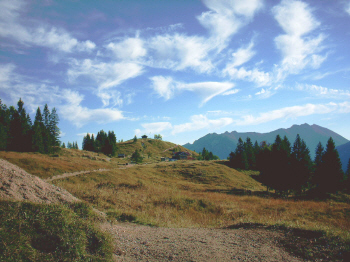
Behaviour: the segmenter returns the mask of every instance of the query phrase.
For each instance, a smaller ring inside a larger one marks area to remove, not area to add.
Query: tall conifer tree
[[[331,192],[331,193],[337,191],[340,187],[340,183],[343,177],[342,167],[338,152],[335,148],[334,140],[330,137],[327,143],[325,151],[322,157],[320,165],[315,175],[315,181],[320,192],[322,193]]]

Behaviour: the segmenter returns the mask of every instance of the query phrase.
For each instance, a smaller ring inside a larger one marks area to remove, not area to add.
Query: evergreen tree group
[[[260,171],[260,179],[266,185],[268,190],[273,189],[281,194],[288,195],[291,191],[298,195],[307,190],[312,189],[319,193],[331,193],[341,189],[349,190],[350,176],[343,173],[339,156],[332,138],[329,139],[325,149],[320,142],[316,148],[316,154],[313,162],[310,156],[310,151],[304,141],[298,134],[292,146],[286,136],[282,139],[278,134],[272,146],[263,141],[260,145],[256,142],[253,146],[249,136],[244,143],[240,137],[236,149],[236,150],[230,154],[229,158],[231,166],[239,169]]]
[[[72,142],[68,142],[67,144],[67,148],[70,149],[79,149],[78,143],[76,142],[70,143]],[[66,148],[65,144],[63,142],[62,148]]]
[[[203,152],[199,152],[198,160],[218,160],[219,158],[219,157],[215,155],[211,152],[210,152],[204,147],[202,151]]]
[[[8,107],[0,101],[0,150],[23,152],[31,152],[50,153],[56,150],[60,143],[59,138],[60,131],[58,127],[59,118],[54,107],[50,113],[47,103],[44,107],[43,114],[39,106],[36,112],[34,123],[32,123],[31,119],[24,107],[24,102],[20,99],[17,104],[17,109],[13,106]]]
[[[82,149],[85,150],[95,152],[100,152],[105,154],[106,155],[115,156],[117,149],[117,144],[116,146],[117,140],[114,131],[109,131],[108,134],[102,130],[97,134],[96,139],[92,133],[92,135],[88,134],[83,138],[83,142]]]

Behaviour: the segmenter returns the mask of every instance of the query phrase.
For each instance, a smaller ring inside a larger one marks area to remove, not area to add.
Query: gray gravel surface
[[[278,241],[284,237],[282,232],[266,230],[267,229],[214,229],[192,228],[161,228],[138,225],[127,223],[113,225],[106,223],[102,227],[112,234],[116,245],[115,256],[115,261],[305,261],[292,255],[282,248]]]

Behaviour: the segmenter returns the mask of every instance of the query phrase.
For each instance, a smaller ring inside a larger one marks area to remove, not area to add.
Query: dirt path
[[[284,236],[282,232],[259,229],[206,229],[198,228],[194,229],[184,228],[160,228],[130,224],[124,224],[111,225],[106,223],[102,227],[113,236],[116,244],[115,261],[306,261],[292,255],[282,248],[279,242]]]
[[[131,164],[128,164],[130,165],[124,165],[126,166],[110,169],[99,169],[95,170],[79,171],[71,173],[66,173],[59,175],[54,176],[50,178],[43,180],[47,182],[48,182],[59,179],[85,174],[96,172],[103,172],[110,171],[118,169],[124,169],[129,168],[135,165]]]

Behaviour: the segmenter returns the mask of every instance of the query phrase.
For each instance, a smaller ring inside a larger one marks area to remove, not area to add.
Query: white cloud
[[[25,19],[23,14],[26,4],[26,2],[18,0],[5,0],[0,2],[0,36],[13,39],[25,45],[34,45],[51,48],[51,49],[65,52],[80,51],[92,51],[97,46],[89,40],[85,41],[79,41],[63,29],[48,25],[40,21]]]
[[[255,54],[255,51],[252,50],[253,46],[254,48],[254,44],[252,41],[248,46],[239,48],[236,52],[232,54],[233,59],[232,63],[230,63],[226,66],[229,67],[235,67],[240,66],[245,63],[249,61]]]
[[[224,74],[228,74],[231,78],[232,79],[244,80],[256,83],[259,86],[266,86],[270,84],[273,80],[271,75],[267,72],[259,71],[260,70],[255,68],[252,70],[247,70],[243,67],[242,67],[238,69],[234,67],[228,67],[224,70]]]
[[[286,34],[277,36],[275,39],[276,47],[281,50],[283,56],[282,65],[277,71],[277,80],[280,80],[284,78],[289,74],[297,74],[307,66],[314,68],[318,68],[327,57],[316,54],[324,48],[320,45],[326,37],[320,33],[318,36],[311,36],[310,33],[316,29],[320,24],[313,16],[311,11],[307,4],[303,2],[294,0],[289,1],[283,0],[282,3],[276,6],[272,9],[275,18]]]
[[[64,89],[62,92],[62,97],[63,103],[58,107],[60,115],[65,119],[69,120],[73,124],[78,127],[81,127],[86,124],[91,122],[95,122],[101,124],[113,122],[118,121],[124,119],[122,112],[116,109],[105,108],[101,109],[90,109],[81,105],[81,103],[84,99],[84,96],[75,91],[68,89]]]
[[[9,82],[12,78],[12,72],[14,71],[15,67],[15,65],[13,64],[0,64],[0,83],[1,83],[3,87],[5,87],[4,85]]]
[[[210,31],[212,37],[220,44],[225,45],[225,42],[243,26],[251,20],[254,15],[262,6],[262,0],[203,0],[204,3],[210,11],[204,12],[199,16],[197,18],[200,23],[206,28]]]
[[[150,79],[153,83],[152,82],[152,87],[157,94],[161,97],[163,97],[167,100],[171,99],[174,95],[175,88],[175,84],[172,78],[171,77],[155,76],[153,77],[150,78]]]
[[[350,91],[348,90],[342,90],[329,88],[321,86],[304,84],[298,84],[296,87],[297,90],[304,91],[311,93],[311,94],[323,97],[339,99],[350,99]]]
[[[345,10],[350,16],[350,2],[348,3],[347,4],[345,8]]]
[[[237,89],[232,89],[234,90],[230,90],[226,92],[225,92],[222,94],[223,96],[232,95],[237,93],[241,90]]]
[[[317,28],[320,24],[313,16],[307,4],[303,2],[295,0],[283,0],[282,3],[274,7],[273,10],[275,17],[279,24],[288,35],[292,35],[301,36],[306,34],[312,31]]]
[[[269,122],[274,120],[281,119],[295,119],[302,116],[307,116],[317,114],[342,113],[350,113],[350,103],[346,102],[337,104],[336,103],[320,104],[308,104],[301,106],[297,106],[287,107],[259,114],[259,116],[247,115],[243,116],[241,120],[235,120],[234,124],[243,126],[248,125],[256,125]]]
[[[33,82],[33,79],[28,78],[21,75],[16,72],[16,66],[12,64],[7,64],[1,65],[0,63],[0,92],[2,101],[14,105],[16,104],[20,97],[24,100],[25,106],[28,112],[35,112],[38,106],[43,106],[43,104],[48,103],[52,106],[58,105],[59,95],[59,87],[55,85],[51,85],[43,81],[37,82]]]
[[[111,50],[115,55],[118,58],[124,61],[127,60],[136,60],[141,57],[145,56],[147,54],[147,50],[144,48],[144,44],[142,39],[138,38],[127,38],[122,41],[115,43],[110,43],[107,45],[107,49]]]
[[[172,128],[172,124],[169,122],[155,122],[153,123],[146,123],[141,125],[144,129],[144,133],[147,134],[157,134],[162,132],[165,130],[173,129]]]
[[[176,134],[178,133],[195,131],[203,129],[213,130],[221,128],[233,123],[233,119],[231,118],[208,119],[206,116],[202,115],[195,115],[190,118],[191,122],[183,124],[175,125],[174,124],[172,134]]]
[[[146,63],[148,66],[153,67],[165,68],[175,70],[182,71],[189,68],[202,72],[208,72],[212,70],[213,66],[211,62],[208,58],[208,52],[213,49],[213,46],[204,38],[196,36],[188,36],[181,34],[167,35],[158,35],[148,40],[148,50],[150,54],[149,59]]]
[[[188,83],[184,83],[175,81],[170,77],[156,76],[149,79],[153,82],[152,87],[160,97],[164,97],[167,100],[173,98],[176,92],[187,91],[191,91],[195,93],[202,98],[201,106],[207,102],[216,96],[226,92],[234,87],[234,83],[224,82],[208,82]]]
[[[69,89],[61,89],[57,86],[52,86],[46,83],[33,83],[23,76],[16,73],[15,70],[15,66],[11,64],[0,65],[0,91],[1,97],[4,93],[10,104],[15,105],[20,98],[22,98],[28,113],[35,113],[36,109],[47,103],[52,108],[57,107],[59,116],[70,121],[76,126],[80,127],[90,122],[105,123],[117,121],[124,119],[122,112],[116,109],[110,109],[106,108],[100,109],[90,109],[81,105],[84,99],[84,96],[76,91]]]
[[[265,99],[270,97],[276,93],[274,92],[270,89],[266,89],[262,88],[259,92],[255,93],[255,95],[262,99]]]
[[[134,78],[138,76],[143,73],[143,67],[138,64],[130,62],[109,63],[94,61],[90,59],[86,59],[81,61],[75,59],[71,61],[71,67],[67,72],[70,82],[74,82],[78,78],[82,76],[86,78],[93,79],[98,86],[96,94],[100,97],[104,105],[107,106],[109,105],[111,98],[114,102],[114,105],[119,105],[123,102],[120,96],[120,92],[111,89],[119,85],[130,78]]]

